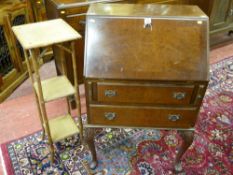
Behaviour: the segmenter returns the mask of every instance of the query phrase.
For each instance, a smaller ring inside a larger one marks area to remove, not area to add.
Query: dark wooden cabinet
[[[214,4],[213,5],[211,14],[210,25],[211,30],[215,30],[224,28],[228,26],[232,21],[233,9],[231,9],[232,7],[232,0],[226,0],[224,1],[220,0],[215,0]],[[220,12],[222,13],[219,13]]]
[[[233,1],[231,0],[224,0],[226,1],[218,0],[214,0],[212,6],[212,8],[210,16],[210,41],[211,45],[214,45],[222,43],[226,41],[229,41],[233,39]]]

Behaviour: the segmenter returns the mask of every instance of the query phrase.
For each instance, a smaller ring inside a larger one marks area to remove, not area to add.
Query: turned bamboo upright
[[[83,126],[81,118],[81,109],[79,89],[78,82],[76,63],[76,58],[74,44],[75,46],[75,40],[82,38],[77,31],[76,31],[64,21],[61,19],[56,19],[47,21],[17,26],[14,26],[12,29],[14,33],[24,49],[24,53],[30,78],[32,82],[38,108],[39,115],[43,131],[43,140],[46,133],[51,153],[51,161],[54,162],[54,158],[55,152],[53,143],[75,134],[80,134],[80,138],[82,143],[83,135]],[[65,60],[62,61],[63,75],[44,80],[42,81],[40,77],[39,70],[38,62],[45,52],[44,52],[39,55],[38,49],[44,47],[50,46],[54,45],[58,47],[71,54],[73,66],[74,86],[69,82],[66,75],[67,71],[65,69]],[[67,114],[51,119],[48,118],[46,111],[46,103],[60,98],[66,98],[68,107]],[[70,96],[74,96],[77,105],[78,121],[77,125],[71,116],[69,98]]]

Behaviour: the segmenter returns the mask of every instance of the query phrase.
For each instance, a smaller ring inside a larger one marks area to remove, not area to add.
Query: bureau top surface
[[[104,16],[108,16],[115,17],[113,16],[124,17],[141,17],[146,16],[153,17],[166,18],[166,17],[173,18],[171,17],[177,18],[181,17],[182,18],[199,18],[206,19],[208,18],[206,14],[197,6],[189,5],[175,5],[145,4],[123,4],[125,5],[119,4],[92,4],[89,9],[87,15]]]
[[[198,19],[183,17],[182,19],[180,11],[179,17],[174,16],[174,12],[171,18],[160,18],[156,11],[156,16],[145,17],[148,5],[126,5],[133,11],[135,6],[137,12],[141,7],[142,12],[142,16],[132,18],[111,16],[112,13],[109,7],[112,7],[121,13],[121,8],[125,8],[124,5],[112,5],[106,4],[104,5],[97,5],[94,7],[101,8],[106,7],[109,11],[107,16],[92,15],[87,17],[86,34],[85,59],[84,74],[85,78],[110,79],[120,79],[156,80],[189,81],[191,80],[204,81],[208,80],[208,53],[209,49],[208,40],[208,18],[204,17],[204,19],[197,17]],[[165,12],[162,14],[167,13],[174,7],[176,12],[178,7],[170,5],[149,5],[151,9],[164,8]],[[94,11],[92,6],[89,13]],[[148,14],[152,15],[149,9]],[[195,9],[198,7],[192,7]]]

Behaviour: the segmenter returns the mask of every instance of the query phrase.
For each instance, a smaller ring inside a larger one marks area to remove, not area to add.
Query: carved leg
[[[179,172],[183,170],[182,169],[180,161],[181,158],[185,152],[189,147],[192,144],[194,136],[194,131],[190,131],[186,130],[187,131],[179,131],[180,136],[181,136],[184,141],[182,146],[180,150],[177,155],[175,162],[175,171]]]
[[[94,128],[85,128],[86,136],[84,138],[85,143],[87,144],[91,152],[92,156],[92,163],[89,165],[91,169],[95,169],[95,168],[97,165],[97,159],[95,146],[94,142],[95,130]]]

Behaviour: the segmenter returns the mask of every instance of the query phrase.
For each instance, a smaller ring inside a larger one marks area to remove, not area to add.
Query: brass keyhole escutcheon
[[[170,114],[168,117],[169,120],[174,122],[180,120],[181,118],[182,117],[178,114]]]
[[[107,97],[113,97],[117,95],[117,92],[114,90],[105,90],[104,95]]]
[[[173,98],[178,99],[176,100],[181,100],[185,98],[186,97],[186,93],[182,92],[174,92],[173,94]]]
[[[106,112],[104,115],[106,119],[111,120],[112,120],[116,117],[116,113],[112,112]]]

